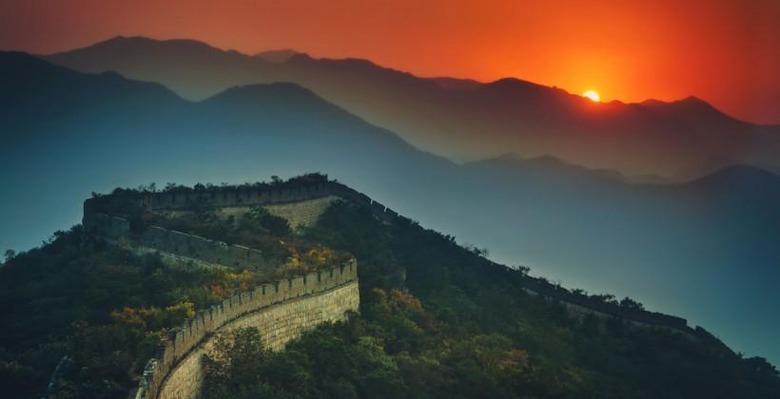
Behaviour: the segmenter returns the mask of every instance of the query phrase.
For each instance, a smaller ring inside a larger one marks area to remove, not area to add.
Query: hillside
[[[675,181],[690,180],[734,164],[762,165],[780,171],[776,155],[780,149],[780,128],[776,126],[758,126],[731,118],[699,99],[692,97],[673,102],[649,101],[631,104],[616,102],[597,104],[562,90],[512,78],[486,83],[441,78],[429,79],[382,67],[364,59],[317,59],[304,54],[285,53],[290,57],[272,60],[221,50],[196,41],[180,40],[161,41],[139,37],[118,37],[88,47],[46,56],[46,60],[81,71],[93,73],[115,71],[129,78],[162,83],[186,98],[199,101],[233,86],[259,83],[292,82],[310,89],[318,95],[373,124],[392,130],[417,147],[459,161],[468,161],[496,156],[508,152],[527,157],[549,155],[576,164],[619,171],[630,176],[656,174]]]
[[[110,195],[97,195],[85,204],[85,225],[55,234],[52,241],[38,249],[14,256],[0,268],[0,319],[5,327],[0,338],[0,386],[15,398],[40,397],[50,381],[49,398],[82,397],[124,398],[136,387],[146,360],[176,327],[199,311],[275,278],[253,263],[217,268],[172,260],[164,251],[176,251],[181,256],[202,257],[207,252],[194,246],[162,247],[143,238],[155,225],[190,232],[215,240],[264,247],[264,253],[285,253],[276,261],[283,274],[300,275],[352,254],[359,260],[360,314],[352,314],[347,321],[323,326],[290,343],[285,351],[271,353],[258,342],[258,329],[238,329],[217,339],[205,380],[204,398],[278,397],[389,398],[555,397],[652,398],[722,397],[767,398],[780,395],[780,379],[775,368],[763,358],[746,358],[734,353],[706,331],[688,327],[684,319],[648,312],[636,301],[570,290],[485,259],[478,250],[458,246],[452,237],[425,228],[337,182],[328,182],[323,175],[309,175],[290,180],[241,186],[172,186],[160,191],[117,189]],[[292,203],[328,196],[343,198],[323,211],[312,226],[292,231],[285,220],[272,215],[273,204]],[[104,232],[89,216],[104,212],[129,218],[127,235],[117,241],[105,240],[118,227],[112,222]],[[246,213],[223,214],[218,210],[229,205],[230,209],[247,208]],[[156,245],[162,252],[139,254],[144,245]],[[265,211],[252,204],[265,203]]]

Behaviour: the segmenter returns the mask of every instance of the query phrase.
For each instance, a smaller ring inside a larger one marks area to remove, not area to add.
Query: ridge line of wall
[[[410,219],[403,216],[366,195],[343,184],[333,181],[325,181],[312,184],[302,184],[296,187],[277,188],[271,187],[217,188],[181,193],[140,193],[124,197],[102,196],[85,201],[85,220],[88,213],[93,213],[100,209],[99,202],[119,202],[124,206],[130,205],[149,210],[162,209],[174,209],[188,206],[200,202],[207,202],[216,206],[259,205],[292,202],[318,198],[333,195],[352,202],[358,205],[367,207],[378,220],[391,224],[396,222],[415,223]],[[590,301],[585,298],[580,298],[569,292],[562,292],[551,285],[547,286],[543,283],[529,277],[524,277],[521,282],[523,288],[541,295],[572,305],[585,307],[594,311],[608,314],[625,320],[678,330],[705,340],[725,345],[700,326],[693,328],[688,325],[686,319],[661,313],[642,310],[629,311]]]
[[[143,192],[102,195],[88,199],[84,202],[84,216],[98,213],[113,214],[116,209],[142,209],[147,211],[180,209],[190,207],[196,204],[207,204],[218,207],[279,204],[302,201],[332,196],[336,196],[370,208],[375,216],[386,222],[390,222],[400,219],[412,221],[389,208],[361,193],[343,184],[333,181],[328,181],[281,188],[272,187],[217,187],[200,190],[192,190],[180,192]]]

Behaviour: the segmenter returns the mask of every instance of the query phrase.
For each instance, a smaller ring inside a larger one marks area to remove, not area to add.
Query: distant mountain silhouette
[[[286,49],[281,50],[271,50],[260,53],[254,56],[257,58],[260,58],[266,61],[274,63],[283,63],[287,61],[294,56],[302,54],[294,50]]]
[[[0,110],[2,117],[13,115],[13,120],[26,117],[30,121],[38,120],[40,114],[55,113],[63,115],[81,112],[85,106],[101,108],[110,107],[123,109],[134,108],[158,109],[184,103],[178,96],[160,84],[148,83],[130,82],[114,72],[105,72],[97,76],[88,76],[44,62],[25,53],[3,52],[0,56],[0,102],[3,106]]]
[[[203,181],[241,183],[274,175],[287,176],[313,171],[323,171],[427,226],[454,235],[460,242],[488,248],[494,259],[509,264],[527,264],[537,274],[596,292],[609,292],[638,299],[651,309],[682,315],[714,332],[736,349],[780,361],[775,332],[780,329],[780,317],[771,306],[780,302],[780,255],[779,176],[751,167],[731,167],[684,184],[630,184],[619,172],[592,170],[548,157],[522,159],[513,155],[461,165],[416,149],[392,132],[370,124],[307,89],[290,83],[233,87],[198,103],[183,100],[160,85],[127,80],[113,73],[92,75],[79,73],[24,54],[0,52],[0,95],[2,118],[0,221],[0,248],[28,249],[52,230],[67,228],[79,220],[82,200],[93,191],[109,192],[118,184],[132,187],[152,182],[192,184]],[[509,80],[481,86],[475,90],[506,98],[531,96],[553,103],[570,97],[566,93],[519,81]],[[416,87],[438,87],[435,83],[380,69],[362,61],[308,61],[305,56],[294,56],[289,62],[315,63],[326,69],[381,72]],[[612,107],[655,120],[668,112],[667,106],[602,104],[608,110]],[[211,54],[214,50],[187,42],[194,52]],[[569,106],[595,106],[572,98]]]
[[[734,212],[726,212],[720,215],[713,215],[720,217],[732,217],[736,215],[743,218],[746,213],[752,213],[757,219],[764,219],[764,223],[774,223],[780,226],[780,205],[776,202],[780,195],[780,180],[777,175],[762,169],[741,165],[737,165],[724,168],[712,174],[696,180],[687,184],[690,190],[697,192],[701,197],[712,203],[718,201],[718,208],[731,208]]]
[[[758,126],[733,119],[700,100],[690,99],[669,103],[652,101],[636,104],[610,103],[596,104],[565,91],[514,79],[506,79],[484,84],[471,81],[446,78],[425,79],[356,59],[315,59],[304,54],[283,53],[282,57],[247,56],[231,51],[223,51],[197,42],[182,40],[159,41],[150,39],[120,37],[85,48],[47,56],[53,62],[85,72],[116,71],[129,78],[162,83],[188,99],[203,99],[232,86],[255,83],[293,82],[309,88],[322,97],[371,123],[394,131],[419,148],[460,161],[487,158],[510,152],[527,157],[549,155],[588,167],[618,170],[629,176],[659,175],[672,180],[682,181],[701,176],[729,165],[750,164],[780,168],[780,126]]]
[[[13,159],[19,157],[35,157],[39,148],[33,147],[26,153],[15,153],[26,146],[16,147],[22,140],[62,140],[73,144],[86,137],[78,128],[87,115],[107,115],[111,125],[121,120],[131,122],[125,118],[134,119],[136,124],[144,120],[157,120],[173,112],[178,112],[187,102],[160,84],[154,83],[130,82],[114,72],[107,72],[94,76],[86,76],[80,73],[43,62],[36,58],[22,53],[0,53],[0,120],[3,126],[0,130],[0,158],[9,152],[14,153],[4,159],[4,165],[9,168],[14,164]],[[108,131],[110,125],[96,130]]]
[[[774,193],[780,191],[779,180],[777,175],[768,171],[759,168],[742,165],[734,165],[722,169],[702,178],[696,180],[690,183],[691,185],[702,186],[711,186],[715,189],[720,187],[724,188],[728,187],[737,188],[743,187],[761,188],[770,190]]]
[[[614,181],[627,182],[627,178],[618,172],[607,170],[598,170],[590,169],[580,166],[566,163],[556,158],[549,156],[542,156],[534,158],[524,159],[512,154],[505,154],[505,155],[495,158],[474,162],[467,164],[467,167],[478,169],[483,168],[504,168],[505,172],[517,174],[515,178],[523,178],[522,174],[533,176],[539,176],[545,178],[553,178],[572,177],[576,178],[580,176],[595,177],[599,177],[605,180]]]
[[[458,90],[470,90],[477,89],[484,84],[475,80],[467,79],[462,79],[446,77],[439,77],[437,78],[428,78],[437,84],[441,87],[445,89]]]

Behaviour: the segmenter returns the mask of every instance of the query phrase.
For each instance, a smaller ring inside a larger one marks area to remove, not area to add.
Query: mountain
[[[101,113],[136,112],[156,116],[158,110],[162,109],[171,110],[184,103],[179,97],[161,85],[154,83],[129,82],[114,72],[106,72],[96,76],[88,76],[43,62],[25,53],[0,53],[0,116],[5,124],[0,140],[6,150],[10,150],[9,145],[19,138],[25,129],[33,128],[47,131],[59,129],[51,123],[56,119],[75,120],[88,109],[91,113]],[[40,115],[50,115],[52,118],[41,118]]]
[[[610,170],[603,169],[599,170],[586,168],[581,166],[567,163],[550,156],[542,156],[534,158],[524,159],[512,154],[506,154],[498,157],[469,163],[465,167],[476,169],[492,168],[491,175],[496,176],[503,174],[512,174],[511,179],[519,180],[534,177],[538,177],[542,179],[555,180],[564,178],[576,180],[581,177],[592,178],[598,178],[609,181],[627,182],[628,178],[620,173]]]
[[[84,225],[71,228],[40,248],[11,257],[0,269],[0,386],[11,398],[74,397],[117,399],[136,397],[227,399],[240,397],[361,398],[525,398],[531,397],[668,398],[770,398],[780,396],[780,374],[764,357],[746,357],[734,352],[705,329],[687,324],[683,318],[647,311],[635,300],[586,295],[488,260],[477,250],[458,245],[450,236],[426,228],[397,213],[389,212],[360,192],[316,173],[285,180],[241,185],[123,189],[93,196],[84,203]],[[293,230],[289,223],[302,215],[312,223]]]
[[[223,51],[200,43],[179,40],[161,41],[144,38],[119,37],[89,47],[46,56],[52,62],[86,72],[116,71],[129,78],[162,83],[186,98],[196,100],[205,98],[232,86],[254,83],[293,82],[308,88],[322,97],[371,123],[394,131],[419,148],[460,161],[487,158],[510,152],[526,157],[549,155],[580,165],[616,170],[630,176],[659,175],[667,179],[685,181],[733,164],[749,164],[780,168],[780,126],[759,126],[733,119],[700,100],[691,98],[669,103],[654,101],[632,104],[616,102],[598,104],[561,90],[514,79],[506,79],[485,83],[446,78],[425,79],[357,59],[315,59],[305,54],[297,54],[272,60]]]
[[[429,78],[429,79],[445,89],[458,90],[466,90],[471,89],[471,90],[479,88],[483,84],[475,80],[469,79],[462,79],[446,77],[440,77],[438,78]]]
[[[291,58],[297,55],[302,54],[296,51],[288,49],[284,49],[282,50],[271,50],[260,53],[254,56],[257,58],[260,58],[268,62],[277,63],[283,63],[287,61]]]
[[[544,268],[543,274],[591,290],[597,289],[640,297],[654,309],[665,309],[673,303],[684,314],[701,316],[713,320],[728,316],[732,326],[718,323],[720,337],[726,337],[743,324],[762,325],[750,333],[754,339],[767,340],[779,329],[768,307],[780,300],[768,287],[780,283],[780,251],[774,249],[780,233],[780,177],[755,167],[739,166],[729,167],[703,178],[683,184],[625,184],[615,177],[573,169],[569,165],[534,161],[508,160],[504,158],[465,165],[473,179],[484,183],[480,186],[470,185],[472,191],[488,192],[488,185],[503,187],[502,192],[484,196],[470,205],[479,204],[479,215],[462,215],[459,223],[469,225],[468,231],[480,232],[479,238],[490,245],[492,257],[507,262],[521,262],[536,269]],[[773,352],[780,350],[780,346],[773,342],[768,347]],[[464,238],[476,241],[476,234]],[[631,286],[631,293],[620,288]],[[497,226],[516,226],[511,230]],[[487,211],[502,209],[500,214]]]
[[[776,185],[778,177],[752,167],[729,169],[706,178],[678,184],[634,184],[616,172],[592,170],[548,157],[525,159],[509,156],[461,165],[416,149],[393,132],[372,125],[294,83],[234,87],[198,103],[180,99],[158,84],[131,81],[114,74],[83,74],[23,54],[2,54],[5,101],[19,103],[15,110],[2,115],[2,138],[14,138],[0,148],[0,181],[4,194],[0,199],[0,248],[27,249],[46,238],[48,232],[78,224],[82,200],[93,191],[108,192],[118,185],[127,187],[174,182],[192,185],[204,181],[238,183],[256,180],[257,175],[293,176],[312,171],[324,171],[426,226],[454,235],[460,243],[488,249],[492,259],[511,265],[527,265],[542,276],[588,290],[636,298],[654,310],[679,314],[718,333],[725,342],[740,351],[780,359],[775,333],[780,327],[780,318],[766,307],[778,301],[780,250],[775,243],[780,231]],[[510,80],[490,89],[515,93],[517,88],[551,94],[542,87]],[[355,61],[355,69],[374,67]],[[17,85],[21,81],[45,83]]]

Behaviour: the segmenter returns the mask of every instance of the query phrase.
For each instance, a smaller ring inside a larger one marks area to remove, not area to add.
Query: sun
[[[600,102],[600,96],[598,92],[594,90],[587,90],[581,95],[584,97],[589,99],[594,102]]]

